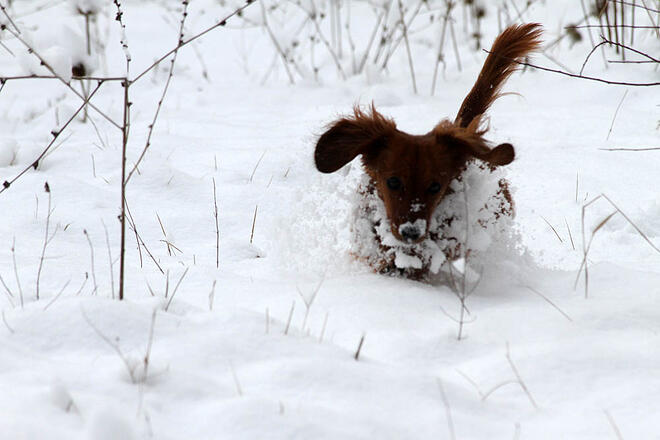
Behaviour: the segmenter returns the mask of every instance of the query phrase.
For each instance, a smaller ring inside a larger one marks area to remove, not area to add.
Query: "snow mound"
[[[504,260],[517,258],[521,246],[512,216],[500,214],[513,208],[500,189],[506,173],[503,169],[490,170],[477,163],[470,163],[462,175],[451,186],[452,193],[447,195],[431,218],[429,238],[414,245],[404,243],[393,237],[382,200],[374,193],[366,195],[370,179],[359,165],[350,164],[335,174],[304,173],[308,177],[306,182],[296,185],[279,211],[280,216],[271,223],[269,255],[277,258],[281,266],[288,270],[310,273],[375,271],[419,279],[421,270],[433,275],[427,281],[432,281],[447,268],[446,261],[464,258],[468,249],[468,267],[480,274],[486,265],[493,266]]]

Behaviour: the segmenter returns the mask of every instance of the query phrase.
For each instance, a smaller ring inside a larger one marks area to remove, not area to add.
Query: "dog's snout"
[[[402,227],[400,232],[402,237],[408,241],[415,241],[420,238],[421,234],[421,231],[415,226],[404,226],[406,227]]]
[[[401,225],[397,228],[399,234],[402,239],[409,243],[413,243],[419,241],[426,233],[426,229],[427,225],[425,220],[421,219],[418,219],[413,222],[409,221]]]

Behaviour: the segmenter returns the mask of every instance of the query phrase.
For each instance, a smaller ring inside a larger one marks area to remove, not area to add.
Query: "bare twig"
[[[612,81],[600,78],[587,76],[583,75],[575,74],[555,69],[535,65],[531,63],[516,60],[508,58],[513,62],[518,64],[545,71],[559,74],[571,77],[604,83],[612,85],[622,85],[627,86],[646,87],[659,86],[660,82],[640,83],[623,82],[617,81]],[[483,49],[487,53],[491,53],[490,51]]]
[[[571,317],[562,310],[553,302],[546,296],[539,291],[534,288],[530,286],[527,286],[528,289],[539,296],[543,299],[560,313],[569,321],[573,321]]]
[[[212,286],[211,290],[209,294],[209,310],[212,311],[213,309],[214,300],[215,296],[215,292],[217,280],[214,280]]]
[[[324,335],[326,330],[329,314],[330,313],[326,312],[323,323],[321,331],[319,337],[319,343],[322,343],[323,341]]]
[[[401,0],[397,0],[401,19],[400,23],[402,27],[403,36],[406,48],[407,55],[410,72],[412,80],[413,90],[416,95],[418,93],[417,88],[415,73],[412,59],[412,55],[409,42],[408,35],[408,30],[407,26],[405,22],[405,18],[404,14],[403,7]]]
[[[575,247],[572,235],[571,230],[565,217],[565,222],[567,229],[569,237],[571,244],[573,250],[575,250]]]
[[[12,307],[14,306],[14,302],[13,301],[14,295],[9,288],[5,282],[1,274],[0,277],[0,282],[5,290],[7,297]]]
[[[354,358],[357,362],[359,359],[360,354],[363,346],[366,335],[366,333],[363,333],[361,337],[356,351],[354,355]]]
[[[599,150],[608,151],[627,151],[631,152],[650,151],[655,151],[660,150],[660,147],[651,147],[647,148],[599,148]]]
[[[69,285],[71,280],[69,279],[61,289],[53,298],[44,308],[43,310],[46,311],[62,294],[68,286]]]
[[[311,308],[324,281],[325,279],[325,272],[323,276],[319,282],[316,287],[308,297],[304,295],[298,286],[296,286],[298,292],[306,308],[306,309],[302,324],[301,329],[304,332],[308,316]]]
[[[13,328],[11,327],[6,319],[4,308],[1,313],[2,318],[3,322],[11,334],[14,334],[15,332]]]
[[[147,140],[140,155],[123,183],[127,185],[136,170],[137,170],[151,144],[152,135],[166,95],[172,79],[179,49],[183,44],[185,22],[188,15],[187,9],[189,2],[188,0],[182,0],[183,9],[178,36],[178,43],[174,50],[170,65],[166,82],[162,92],[155,112],[151,123],[148,128]]]
[[[174,289],[170,298],[166,305],[164,311],[168,311],[169,308],[181,283],[188,272],[189,268],[186,268],[182,275],[179,279]]]
[[[147,246],[142,237],[137,230],[136,224],[134,219],[131,213],[128,203],[126,201],[126,212],[128,213],[129,225],[133,230],[136,236],[139,241],[139,245],[144,248],[151,259],[153,263],[154,263],[161,273],[162,274],[166,274]]]
[[[18,272],[16,259],[15,246],[15,238],[14,236],[12,243],[11,249],[13,265],[14,273],[16,281],[17,286],[19,291],[19,296],[21,308],[23,308],[24,304],[24,299],[19,277]]]
[[[87,323],[93,330],[119,357],[123,363],[130,377],[132,383],[138,383],[137,378],[135,374],[134,367],[133,368],[125,355],[121,350],[118,344],[116,343],[107,336],[97,327],[94,324],[81,307],[81,313],[84,319]]]
[[[292,303],[292,305],[289,314],[284,332],[284,335],[287,335],[289,331],[295,307],[295,299]]]
[[[27,167],[13,178],[7,181],[4,181],[0,190],[0,194],[5,191],[15,182],[19,179],[31,169],[37,169],[40,162],[46,155],[55,143],[58,137],[71,123],[94,95],[98,91],[102,84],[100,81],[96,88],[91,93],[84,102],[73,114],[61,128],[56,129],[51,132],[53,138],[34,161]]]
[[[552,230],[555,234],[560,242],[563,243],[563,241],[562,239],[555,228],[554,227],[549,221],[542,216],[541,217],[544,221]]]
[[[112,299],[116,298],[115,297],[114,282],[113,266],[113,262],[110,242],[108,230],[105,224],[102,219],[102,224],[105,232],[105,236],[108,254],[109,264],[110,283],[111,287],[111,291]]]
[[[55,72],[55,71],[49,63],[18,33],[7,27],[6,29],[19,41],[27,48],[29,52],[37,57],[42,65],[52,74],[54,78],[58,80],[77,96],[84,101],[81,110],[88,106],[96,111],[115,127],[121,129],[121,126],[117,123],[104,112],[90,102],[91,96],[85,97],[72,86],[71,83]],[[99,82],[104,82],[105,78],[98,78]]]
[[[620,109],[628,93],[628,90],[626,90],[623,95],[617,107],[612,120],[606,139],[607,140],[609,140],[609,138],[613,129],[614,125],[615,122]]]
[[[148,370],[150,363],[150,357],[153,344],[154,336],[155,325],[157,313],[157,309],[154,308],[152,312],[151,322],[150,325],[147,345],[143,359],[143,374],[142,376],[143,380],[146,380],[148,376]]]
[[[39,300],[40,296],[40,280],[43,267],[43,263],[45,258],[46,249],[48,245],[52,240],[57,232],[57,227],[51,237],[50,232],[50,221],[51,215],[53,211],[51,207],[52,198],[50,188],[48,183],[46,181],[44,188],[47,194],[48,198],[48,203],[46,219],[45,235],[36,278],[36,299]]]
[[[518,382],[523,390],[527,396],[530,402],[534,407],[536,409],[538,409],[538,406],[532,396],[529,390],[524,382],[513,361],[510,356],[509,345],[507,341],[506,348],[506,357],[513,372],[516,377]]]
[[[441,395],[442,400],[445,407],[446,417],[448,426],[449,434],[449,440],[455,440],[456,438],[454,425],[451,412],[451,408],[445,392],[442,381],[439,377],[437,380]]]
[[[214,209],[215,226],[216,236],[216,268],[219,268],[219,246],[220,238],[219,229],[218,210],[216,190],[216,182],[214,177],[213,179],[213,187]]]
[[[622,434],[615,421],[611,414],[607,410],[603,410],[604,413],[618,440],[623,440],[623,438]]]
[[[117,9],[117,13],[114,19],[119,23],[121,30],[120,43],[125,56],[126,62],[126,78],[129,78],[131,57],[128,45],[126,34],[126,27],[123,21],[123,12],[121,9],[121,5],[118,0],[112,0]]]
[[[231,371],[234,382],[238,396],[243,396],[243,392],[233,364],[230,360],[229,363],[229,367]]]
[[[258,205],[256,205],[255,208],[252,225],[250,239],[250,244],[252,244],[253,240],[255,227],[258,209]]]

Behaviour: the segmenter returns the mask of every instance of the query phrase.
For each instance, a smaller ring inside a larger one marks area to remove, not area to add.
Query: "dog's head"
[[[365,169],[375,183],[379,198],[383,200],[393,235],[399,240],[409,243],[419,242],[426,237],[432,213],[446,194],[450,184],[461,172],[469,160],[476,158],[493,167],[509,164],[514,158],[514,150],[511,144],[503,144],[491,149],[483,137],[485,130],[479,130],[479,117],[467,127],[460,127],[448,121],[441,122],[430,132],[424,135],[411,135],[397,129],[394,121],[383,116],[372,107],[367,113],[355,107],[354,116],[336,120],[318,140],[315,152],[315,161],[317,169],[325,174],[335,172],[361,154]]]

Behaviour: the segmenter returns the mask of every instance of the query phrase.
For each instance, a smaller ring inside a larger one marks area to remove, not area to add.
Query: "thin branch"
[[[135,375],[134,368],[130,364],[127,358],[116,343],[107,336],[101,332],[99,328],[95,326],[91,320],[87,315],[81,306],[81,313],[84,319],[87,323],[102,340],[111,348],[112,348],[122,361],[129,374],[132,383],[137,383]]]
[[[186,268],[176,285],[169,300],[166,305],[164,310],[167,312],[172,302],[179,287],[190,268]]]
[[[126,201],[126,212],[128,213],[129,225],[134,231],[135,234],[140,243],[141,247],[143,247],[153,262],[161,273],[162,274],[166,274],[147,246],[142,237],[137,230],[136,224],[129,207],[128,203]]]
[[[61,128],[52,131],[53,138],[50,142],[32,163],[22,171],[10,180],[4,181],[0,190],[0,194],[6,190],[15,182],[25,174],[32,168],[36,169],[38,166],[42,158],[44,158],[54,144],[60,134],[73,122],[76,117],[84,108],[89,102],[89,101],[99,89],[104,82],[99,82],[99,84],[85,100],[83,103],[73,114]]]
[[[213,186],[214,208],[215,227],[216,235],[216,268],[219,268],[219,250],[220,238],[219,229],[218,210],[216,190],[216,182],[214,177],[213,180]]]
[[[187,9],[189,2],[185,0],[181,3],[184,5],[180,25],[177,45],[174,50],[166,82],[164,87],[151,123],[148,128],[149,128],[146,143],[138,159],[129,173],[124,183],[127,184],[143,159],[151,144],[151,138],[166,95],[172,79],[179,48],[183,45],[184,27],[186,19],[188,15]]]
[[[363,333],[361,337],[356,351],[354,355],[354,358],[357,362],[359,359],[360,354],[363,346],[366,335],[366,333]]]
[[[75,89],[72,85],[61,76],[57,74],[50,64],[37,52],[29,44],[21,35],[16,33],[9,28],[6,28],[10,33],[28,49],[28,51],[37,57],[42,65],[57,79],[84,102],[82,107],[88,106],[96,111],[113,125],[117,128],[121,129],[121,126],[118,124],[104,112],[89,101],[91,97],[86,97]],[[100,83],[104,81],[104,79],[99,79]]]
[[[613,129],[617,116],[628,93],[628,90],[626,90],[623,95],[617,107],[615,112],[607,135],[606,140],[609,140],[609,138]]]
[[[599,150],[608,151],[631,151],[635,152],[646,151],[653,151],[660,150],[660,147],[651,147],[647,148],[599,148]]]
[[[573,322],[572,318],[562,310],[553,302],[543,294],[537,290],[530,286],[527,286],[528,289],[539,296],[554,308],[560,313],[569,321]]]
[[[118,0],[113,1],[117,9],[117,13],[115,19],[120,24],[121,32],[120,43],[125,56],[126,62],[126,78],[129,77],[131,57],[128,46],[126,34],[126,27],[123,21],[123,12],[121,9],[121,5]]]
[[[105,224],[102,219],[102,223],[105,233],[105,238],[107,247],[109,263],[109,268],[110,280],[112,299],[116,298],[115,297],[114,285],[113,264],[111,249],[109,237],[108,230]]]
[[[416,80],[411,51],[408,36],[408,29],[406,24],[404,15],[403,6],[401,0],[397,0],[400,13],[401,17],[401,23],[404,41],[405,43],[408,60],[409,67],[412,80],[413,90],[415,94],[418,94]],[[418,3],[421,5],[422,2]]]
[[[657,59],[645,53],[620,43],[614,42],[605,38],[601,36],[602,41],[595,46],[594,46],[585,59],[579,73],[580,77],[583,72],[588,61],[593,53],[600,47],[606,44],[614,45],[618,47],[621,47],[630,51],[638,54],[646,58],[655,63],[660,63],[660,59]],[[535,65],[531,67],[536,67]]]
[[[69,279],[57,294],[53,298],[44,308],[43,310],[46,311],[62,294],[68,286],[70,283],[71,279]]]
[[[607,410],[603,410],[604,413],[617,438],[619,440],[623,440],[623,438],[622,434],[615,421],[611,414]]]
[[[437,381],[440,389],[441,395],[442,400],[445,407],[446,416],[448,427],[450,440],[455,440],[456,438],[454,425],[451,412],[451,408],[445,392],[443,384],[440,378],[438,378]]]
[[[255,208],[254,215],[253,219],[251,232],[250,239],[250,244],[252,244],[253,240],[255,227],[258,209],[258,205],[256,205]]]
[[[532,396],[511,358],[509,349],[509,345],[507,342],[506,347],[506,357],[509,364],[516,377],[518,382],[527,396],[530,402],[534,407],[536,409],[538,409],[538,406]]]
[[[1,313],[3,322],[11,334],[14,334],[15,332],[11,326],[9,324],[6,319],[4,309],[3,309]]]
[[[6,76],[0,76],[0,81],[4,82],[7,81],[21,80],[38,79],[60,79],[60,77],[53,75],[49,75],[27,74],[28,75]],[[108,77],[86,76],[72,76],[72,79],[79,80],[101,81],[108,82],[124,81],[127,79],[124,77]]]
[[[540,66],[525,62],[505,57],[502,57],[508,59],[513,62],[520,65],[526,66],[544,71],[555,73],[571,77],[604,83],[612,85],[620,85],[629,86],[646,87],[659,86],[660,82],[642,83],[635,83],[614,81],[606,80],[601,78],[593,77],[570,73],[563,71]],[[491,52],[485,49],[483,49],[486,53],[491,54]],[[503,56],[495,54],[497,56]]]
[[[563,243],[563,239],[560,236],[557,231],[551,223],[550,225],[550,222],[542,216],[541,217],[544,221],[552,230],[555,234],[561,243]]]
[[[36,282],[36,299],[39,300],[40,296],[40,283],[41,273],[43,268],[43,264],[45,257],[46,249],[52,238],[49,236],[50,222],[51,215],[53,211],[51,208],[52,197],[51,193],[50,188],[47,181],[44,186],[46,192],[48,196],[48,205],[47,209],[46,220],[45,235],[41,254],[37,273]],[[53,233],[53,237],[57,231],[57,230]]]

